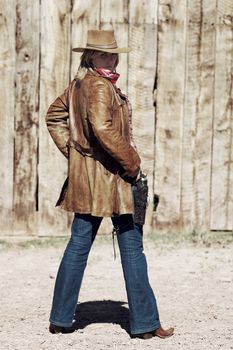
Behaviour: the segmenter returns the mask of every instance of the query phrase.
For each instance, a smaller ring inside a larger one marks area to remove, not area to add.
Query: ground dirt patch
[[[147,235],[145,239],[145,247],[149,268],[150,281],[157,298],[162,324],[166,327],[175,326],[175,335],[167,340],[163,340],[156,338],[149,340],[131,339],[128,333],[128,308],[120,261],[119,252],[114,262],[111,238],[98,237],[91,252],[80,295],[78,308],[79,326],[75,333],[67,335],[52,335],[48,333],[48,319],[55,277],[65,244],[65,240],[48,241],[41,244],[35,241],[14,244],[1,240],[0,262],[1,266],[0,275],[0,293],[1,297],[0,312],[0,337],[2,350],[29,350],[104,349],[126,349],[137,350],[141,349],[176,350],[180,349],[191,350],[233,349],[233,244],[220,236],[217,240],[205,239],[193,235],[191,240],[180,241],[172,244],[163,239],[153,240]]]

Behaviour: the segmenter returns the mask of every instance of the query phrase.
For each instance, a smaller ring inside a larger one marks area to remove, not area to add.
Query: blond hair
[[[80,64],[77,73],[75,77],[75,80],[79,80],[80,81],[84,78],[87,73],[88,70],[94,70],[94,66],[92,62],[92,58],[93,56],[97,50],[95,50],[85,49],[80,59]],[[118,65],[119,61],[119,54],[117,57],[116,66]]]

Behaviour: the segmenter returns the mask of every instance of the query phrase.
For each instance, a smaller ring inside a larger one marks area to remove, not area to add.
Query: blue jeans
[[[160,327],[159,317],[156,300],[148,280],[147,265],[146,258],[143,252],[142,231],[141,227],[133,223],[132,215],[127,215],[129,214],[111,218],[117,233],[117,238],[120,251],[129,307],[130,323],[130,328],[131,334],[138,334],[152,331]],[[101,222],[102,218],[84,214],[75,214],[71,230],[71,237],[64,253],[58,272],[56,280],[52,308],[50,316],[50,322],[56,326],[71,327],[76,307],[79,293],[89,253]]]

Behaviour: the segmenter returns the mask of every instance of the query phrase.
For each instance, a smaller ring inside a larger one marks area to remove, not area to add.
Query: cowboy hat
[[[73,48],[72,51],[77,52],[82,52],[87,49],[92,50],[102,51],[112,53],[126,53],[131,51],[131,49],[129,48],[119,48],[116,41],[113,30],[88,30],[87,37],[87,42],[86,47],[81,47]]]

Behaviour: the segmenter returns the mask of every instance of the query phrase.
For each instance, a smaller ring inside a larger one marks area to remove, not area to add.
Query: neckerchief
[[[118,79],[120,75],[121,74],[119,74],[115,72],[111,72],[113,71],[103,68],[96,68],[95,70],[102,76],[107,78],[113,83],[111,84],[115,84]]]

